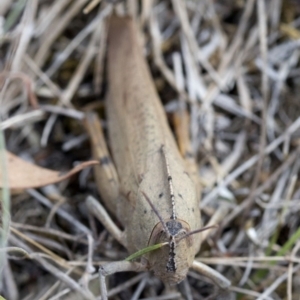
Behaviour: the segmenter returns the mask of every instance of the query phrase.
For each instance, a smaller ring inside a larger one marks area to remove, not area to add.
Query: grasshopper
[[[199,207],[200,195],[195,172],[189,170],[188,164],[182,157],[168,124],[166,116],[156,91],[138,39],[138,31],[133,20],[128,17],[113,16],[110,21],[108,35],[108,73],[109,91],[106,104],[110,145],[113,163],[106,147],[100,123],[94,113],[88,113],[86,121],[87,129],[90,135],[94,158],[100,159],[100,165],[95,167],[95,176],[101,197],[109,211],[117,218],[124,228],[123,232],[116,226],[102,205],[88,197],[87,206],[99,219],[111,234],[131,253],[158,243],[166,243],[162,248],[143,255],[139,262],[120,261],[104,264],[100,269],[102,299],[107,299],[104,276],[121,271],[143,271],[150,270],[166,284],[176,284],[182,281],[191,267],[210,278],[222,288],[227,288],[231,283],[219,273],[205,265],[195,261],[195,256],[200,249],[201,241],[201,234],[191,234],[199,231],[202,225]]]

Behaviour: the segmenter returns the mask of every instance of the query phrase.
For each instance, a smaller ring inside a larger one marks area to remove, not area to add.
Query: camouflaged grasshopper
[[[100,160],[100,166],[95,166],[95,175],[101,196],[107,208],[120,222],[124,228],[123,232],[115,225],[101,204],[88,197],[87,206],[99,219],[111,234],[131,253],[135,252],[154,244],[163,243],[167,245],[142,256],[139,262],[120,261],[105,264],[99,269],[102,285],[102,300],[107,298],[104,277],[115,272],[126,271],[141,271],[150,270],[165,283],[176,284],[185,278],[190,267],[210,278],[222,288],[227,288],[231,283],[220,274],[207,266],[193,260],[201,246],[201,234],[190,234],[199,231],[202,225],[199,207],[200,193],[196,187],[195,174],[188,169],[188,165],[180,153],[167,122],[166,116],[156,91],[138,39],[138,32],[131,18],[113,16],[110,21],[108,36],[108,71],[109,93],[106,104],[110,145],[114,166],[109,156],[99,121],[93,113],[88,114],[86,124],[91,138],[94,157]]]

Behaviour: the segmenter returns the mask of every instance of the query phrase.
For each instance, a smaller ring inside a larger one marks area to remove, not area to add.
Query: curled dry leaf
[[[62,181],[68,178],[78,172],[89,166],[94,165],[100,163],[95,160],[81,163],[69,171],[67,172],[60,172],[51,170],[37,166],[31,163],[25,161],[17,156],[13,154],[8,151],[6,151],[7,162],[8,170],[4,170],[8,172],[8,180],[10,189],[21,189],[36,188],[55,183]],[[3,173],[2,175],[3,170],[0,170],[0,188],[3,187]]]

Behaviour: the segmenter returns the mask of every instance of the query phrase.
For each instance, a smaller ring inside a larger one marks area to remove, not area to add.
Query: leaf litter
[[[200,207],[205,222],[215,213],[224,213],[224,218],[217,232],[208,236],[199,254],[198,260],[214,266],[232,281],[232,286],[226,294],[216,290],[212,284],[192,270],[185,282],[174,288],[165,287],[155,278],[146,274],[111,275],[109,295],[112,299],[208,299],[220,296],[230,299],[295,299],[299,294],[300,183],[299,179],[300,157],[299,51],[300,25],[300,4],[294,0],[248,1],[173,0],[169,1],[127,0],[125,10],[121,2],[117,8],[120,13],[126,11],[135,17],[143,33],[141,37],[155,83],[170,118],[184,103],[190,115],[190,134],[199,172],[199,179],[204,188]],[[85,169],[67,180],[55,183],[62,172],[66,173],[73,168],[75,162],[90,161],[91,154],[82,122],[85,110],[96,109],[106,127],[103,101],[108,84],[105,73],[106,20],[112,12],[112,1],[103,1],[87,14],[82,13],[89,0],[23,1],[4,0],[0,2],[0,128],[6,141],[0,145],[1,174],[8,174],[1,178],[1,274],[0,294],[6,299],[99,299],[99,287],[95,271],[102,261],[126,259],[128,254],[87,211],[83,201],[90,195],[98,197],[90,168]],[[11,179],[19,190],[11,192],[9,210],[8,201]],[[4,154],[10,153],[16,163],[11,167]],[[9,173],[21,174],[20,169],[28,172],[23,180]],[[34,173],[41,180],[37,186],[33,184]]]

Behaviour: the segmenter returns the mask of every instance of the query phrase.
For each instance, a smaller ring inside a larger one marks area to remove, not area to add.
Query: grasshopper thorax
[[[177,284],[185,278],[190,267],[194,259],[195,254],[193,250],[193,236],[188,236],[184,238],[190,231],[190,227],[188,223],[179,219],[167,219],[163,224],[160,222],[156,224],[151,234],[149,245],[168,242],[167,245],[149,254],[148,260],[149,260],[150,269],[164,282],[172,285]]]

